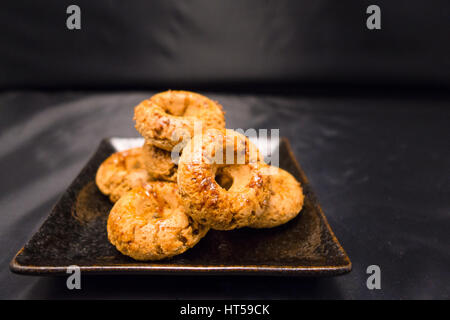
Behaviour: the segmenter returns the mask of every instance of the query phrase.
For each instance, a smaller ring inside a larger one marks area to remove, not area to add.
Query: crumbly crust
[[[249,226],[252,228],[272,228],[286,223],[297,216],[303,207],[304,199],[304,195],[300,183],[289,173],[281,168],[271,167],[271,170],[275,171],[273,175],[271,175],[270,187],[271,197],[270,195],[269,205],[262,215],[253,223]]]
[[[114,203],[125,193],[132,189],[150,181],[153,180],[148,174],[144,166],[142,156],[142,148],[134,148],[127,150],[114,153],[101,164],[96,175],[96,183],[101,192],[109,197],[112,202]]]
[[[203,129],[214,128],[225,128],[225,119],[222,107],[219,103],[199,94],[186,91],[174,91],[170,90],[155,95],[136,106],[134,118],[137,131],[150,143],[158,148],[170,151],[186,137],[192,137],[194,131],[195,121],[202,120]]]
[[[171,152],[158,148],[151,144],[146,142],[143,147],[143,159],[144,165],[150,177],[156,180],[162,180],[167,181],[176,182],[177,178],[177,173],[178,165],[173,161],[171,156]]]
[[[178,184],[181,197],[187,213],[195,220],[216,230],[229,230],[244,227],[256,221],[263,212],[268,204],[270,193],[268,189],[270,177],[264,174],[264,169],[269,166],[262,162],[255,146],[244,136],[232,130],[225,129],[221,130],[212,129],[201,135],[196,135],[183,150],[179,163],[178,174]],[[217,175],[227,176],[232,183],[228,190],[225,186],[221,186],[216,180]],[[225,150],[232,150],[232,156],[234,160],[238,158],[246,160],[239,164],[235,161],[231,164],[227,164]],[[222,156],[225,164],[219,164],[216,158],[218,149],[225,153]]]
[[[137,260],[158,260],[171,257],[182,253],[197,244],[200,239],[205,236],[209,228],[199,224],[186,215],[177,192],[177,187],[175,183],[155,181],[132,190],[123,195],[113,207],[108,218],[107,231],[109,240],[121,253]]]

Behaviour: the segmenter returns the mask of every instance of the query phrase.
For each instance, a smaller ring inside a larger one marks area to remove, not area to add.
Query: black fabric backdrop
[[[259,0],[225,1],[192,0],[188,1],[163,0],[145,1],[67,1],[27,1],[1,1],[0,20],[0,88],[42,87],[61,88],[87,87],[116,88],[157,87],[211,87],[267,84],[272,85],[291,83],[307,85],[336,85],[357,84],[450,86],[450,4],[448,0],[419,1],[403,0],[389,1],[385,0],[371,1],[352,0],[342,1],[325,0],[267,1]],[[381,7],[382,30],[370,31],[366,28],[366,7],[374,3]],[[66,27],[66,9],[72,3],[81,7],[82,27],[81,31],[69,31]]]
[[[0,298],[386,298],[450,298],[449,278],[450,252],[449,112],[450,64],[450,4],[449,0],[419,1],[331,1],[211,1],[203,0],[181,1],[0,1]],[[110,136],[137,136],[132,120],[132,106],[161,88],[195,89],[220,101],[226,107],[228,128],[281,128],[280,134],[289,138],[294,150],[318,196],[329,222],[353,262],[353,271],[341,277],[320,279],[222,277],[83,277],[82,291],[67,291],[64,278],[26,277],[12,274],[7,267],[11,259],[46,217],[57,199],[83,166],[103,137]],[[378,4],[382,11],[382,30],[370,31],[365,28],[366,9],[369,4]],[[65,28],[68,4],[78,4],[82,11],[82,31],[70,31]],[[366,288],[366,266],[379,264],[382,271],[382,291],[371,291]],[[137,88],[149,88],[153,90],[130,91]],[[305,87],[319,90],[305,93]],[[66,89],[91,89],[87,91],[70,91]],[[354,89],[363,86],[364,91]]]

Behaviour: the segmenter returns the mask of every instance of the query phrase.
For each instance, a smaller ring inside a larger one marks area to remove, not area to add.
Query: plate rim
[[[125,274],[186,275],[190,274],[201,275],[251,275],[298,276],[338,276],[352,271],[352,263],[348,255],[334,233],[318,201],[313,201],[319,215],[342,256],[345,262],[343,265],[327,266],[280,266],[258,265],[220,265],[216,266],[194,265],[187,266],[177,265],[159,264],[145,265],[138,262],[134,265],[106,265],[78,266],[81,272],[92,274]],[[28,275],[65,275],[69,266],[45,266],[23,265],[17,261],[18,256],[23,252],[26,245],[47,221],[53,211],[63,196],[62,194],[52,208],[50,212],[34,234],[30,237],[26,243],[14,256],[9,265],[10,271],[17,274]],[[309,181],[293,152],[290,142],[286,137],[281,137],[279,142],[285,144],[288,153],[300,175],[302,180],[309,185]],[[111,139],[125,137],[108,137],[101,140],[96,150],[86,163],[89,163],[97,154],[101,145],[105,143],[111,144]],[[66,190],[70,189],[75,182],[81,175],[85,166],[69,185]],[[315,193],[310,186],[310,195],[317,200]]]

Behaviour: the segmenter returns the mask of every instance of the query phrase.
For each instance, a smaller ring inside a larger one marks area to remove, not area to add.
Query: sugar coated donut
[[[180,200],[175,183],[157,181],[147,184],[142,187],[135,188],[123,195],[113,207],[108,218],[107,227],[108,239],[121,253],[137,260],[158,260],[171,257],[182,253],[195,245],[207,233],[208,228],[197,223],[186,214]]]
[[[195,122],[201,120],[202,125],[202,129],[215,128],[225,128],[225,122],[224,113],[220,104],[202,95],[196,93],[185,91],[173,91],[169,90],[155,95],[136,106],[134,118],[137,130],[148,142],[157,147],[165,150],[170,151],[184,138],[190,138],[194,133]]]
[[[272,228],[286,223],[297,216],[303,207],[304,197],[300,183],[289,173],[281,168],[271,167],[274,172],[271,176],[270,187],[271,196],[269,201],[269,205],[261,216],[253,223],[248,227],[257,228]]]
[[[148,174],[144,166],[142,156],[142,148],[135,148],[114,153],[101,164],[96,174],[96,183],[101,192],[109,197],[114,204],[123,194],[135,187],[141,186],[144,183],[151,181],[152,179]]]
[[[264,169],[269,166],[261,161],[261,157],[256,147],[243,135],[232,130],[224,129],[211,129],[203,134],[195,135],[183,150],[179,163],[177,180],[181,197],[187,213],[195,220],[216,230],[229,230],[246,226],[256,221],[263,212],[268,204],[270,194],[269,187],[269,176],[264,174]]]

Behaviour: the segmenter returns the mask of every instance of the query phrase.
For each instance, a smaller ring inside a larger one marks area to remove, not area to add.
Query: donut
[[[260,217],[256,221],[248,226],[252,228],[272,228],[286,223],[297,216],[303,207],[304,197],[300,183],[289,173],[282,169],[271,166],[270,169],[274,171],[271,176],[270,185],[270,190],[271,194],[268,207]]]
[[[269,176],[264,174],[264,169],[269,166],[263,162],[257,149],[244,135],[228,129],[211,129],[202,134],[195,135],[183,150],[179,160],[177,180],[182,201],[188,214],[195,220],[216,230],[229,230],[244,227],[256,221],[263,212],[268,204],[270,194],[269,187]],[[224,161],[218,161],[221,157]]]
[[[177,171],[178,165],[172,160],[171,156],[171,152],[158,148],[147,142],[143,145],[143,162],[146,169],[150,177],[156,180],[162,180],[167,181],[176,182],[177,178]]]
[[[104,194],[108,196],[113,203],[117,201],[122,195],[133,188],[141,185],[152,180],[152,179],[148,174],[144,166],[142,156],[142,149],[141,147],[114,153],[103,162],[98,169],[96,175],[96,183],[100,191]]]
[[[136,130],[150,143],[158,148],[170,151],[185,138],[190,138],[194,133],[194,128],[195,122],[201,120],[203,129],[214,128],[225,128],[225,122],[224,113],[220,104],[202,95],[196,93],[185,91],[173,91],[169,90],[155,95],[149,99],[142,101],[139,105],[135,107],[134,117]]]
[[[133,189],[122,196],[112,208],[107,221],[107,228],[108,240],[123,254],[137,260],[158,260],[171,257],[182,253],[197,244],[200,239],[206,235],[208,228],[199,224],[186,215],[177,192],[177,187],[175,183],[155,181]]]

